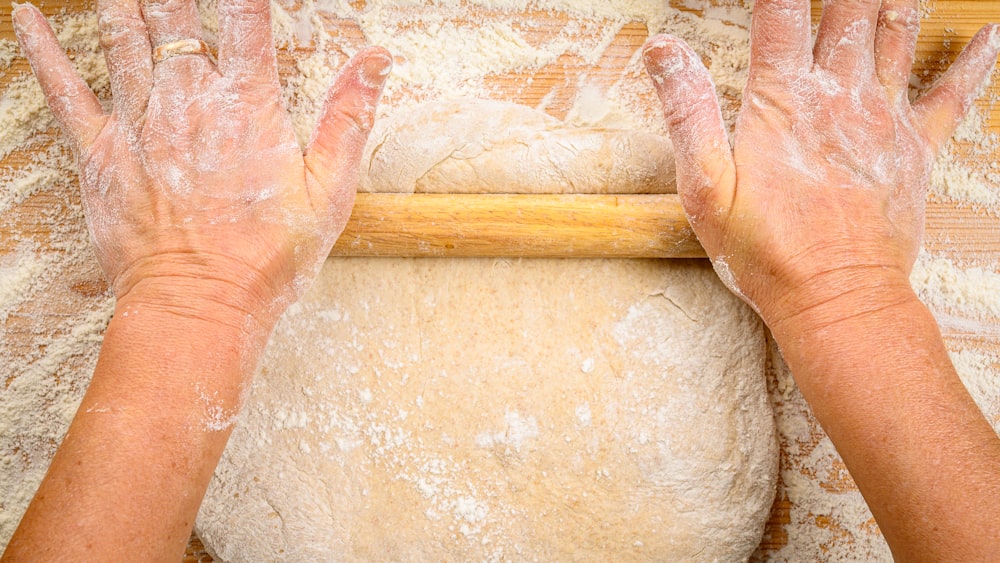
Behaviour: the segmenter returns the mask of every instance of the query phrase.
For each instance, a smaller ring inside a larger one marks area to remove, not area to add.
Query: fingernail
[[[694,68],[701,63],[700,58],[687,48],[678,39],[667,36],[661,36],[653,39],[644,47],[643,56],[648,72],[658,84],[659,83],[685,69]]]
[[[26,9],[27,3],[20,3],[12,1],[11,3],[12,9],[12,19],[18,23],[26,23],[22,20],[25,16],[24,10]]]
[[[650,63],[650,58],[661,58],[660,55],[667,51],[671,42],[669,38],[664,36],[656,36],[648,41],[643,48],[643,57],[647,65]]]
[[[366,86],[373,88],[381,87],[391,70],[393,62],[392,58],[382,53],[373,53],[364,60],[361,66],[361,77]]]

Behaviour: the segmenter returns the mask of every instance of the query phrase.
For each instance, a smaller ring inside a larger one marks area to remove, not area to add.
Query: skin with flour
[[[773,334],[805,398],[839,450],[897,559],[990,560],[1000,556],[1000,513],[994,500],[1000,496],[1000,442],[955,373],[933,317],[915,296],[908,280],[923,232],[924,203],[933,157],[964,115],[995,62],[1000,46],[1000,28],[991,25],[981,30],[951,68],[928,93],[911,104],[906,94],[918,28],[915,0],[827,2],[814,45],[810,40],[809,1],[757,0],[753,14],[750,74],[731,149],[706,70],[693,52],[679,40],[665,35],[650,41],[644,56],[658,88],[677,155],[678,189],[695,230],[725,282],[758,310]]]
[[[391,60],[384,50],[366,49],[345,66],[331,90],[304,156],[281,106],[267,2],[229,2],[221,5],[218,65],[202,54],[177,56],[153,64],[152,47],[201,34],[193,2],[138,3],[130,0],[107,0],[98,4],[101,43],[106,54],[114,102],[109,114],[77,76],[41,14],[33,6],[17,5],[12,14],[19,40],[41,84],[50,108],[74,146],[81,172],[82,197],[96,254],[117,298],[116,313],[108,327],[93,380],[38,492],[4,553],[4,559],[94,560],[121,557],[138,560],[175,560],[183,551],[200,501],[231,428],[215,422],[232,414],[275,322],[319,268],[347,218],[357,181],[358,161]],[[61,542],[48,542],[57,528]]]
[[[789,344],[792,344],[790,343],[784,346],[785,351],[787,352],[789,348]],[[774,216],[770,219],[773,221],[777,220],[776,219]],[[801,373],[798,374],[801,376]],[[791,220],[790,218],[789,220]]]

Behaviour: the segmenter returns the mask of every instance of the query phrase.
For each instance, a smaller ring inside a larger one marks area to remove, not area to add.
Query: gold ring
[[[196,39],[183,39],[159,45],[153,50],[153,63],[159,63],[172,57],[182,55],[196,54],[205,55],[211,59],[211,53],[208,46],[204,41]]]

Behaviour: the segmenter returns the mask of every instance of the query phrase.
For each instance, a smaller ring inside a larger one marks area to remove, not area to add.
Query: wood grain
[[[582,258],[589,257],[625,258],[696,258],[706,256],[687,223],[677,195],[535,195],[358,194],[350,221],[331,254],[337,256],[469,257],[473,256]]]
[[[516,202],[502,198],[486,201],[415,199],[381,199],[360,194],[350,226],[334,253],[372,252],[439,256],[462,252],[518,252],[540,256],[536,241],[544,235],[545,244],[571,257],[616,251],[599,245],[582,250],[579,242],[562,240],[576,229],[596,229],[585,238],[594,238],[612,228],[632,239],[627,247],[647,251],[640,238],[670,249],[663,232],[681,235],[687,252],[695,252],[684,226],[674,218],[647,218],[662,207],[600,196],[582,202],[551,199]],[[534,107],[546,98],[548,113],[561,118],[573,102],[582,72],[594,83],[611,84],[621,76],[621,67],[649,36],[645,26],[636,22],[625,25],[596,66],[569,55],[543,68],[489,78],[506,99]],[[917,47],[914,75],[926,84],[943,72],[981,25],[1000,20],[1000,2],[984,0],[930,0],[923,3],[926,13]],[[973,264],[995,265],[1000,248],[1000,220],[994,212],[949,201],[931,201],[927,213],[926,247]],[[32,238],[46,244],[52,235],[37,218],[68,203],[53,199],[50,194],[37,194],[15,209],[0,237],[0,257],[14,250],[18,238]],[[778,495],[756,560],[765,560],[787,543],[793,503],[786,495]],[[950,346],[1000,352],[996,335],[968,334],[945,330]],[[324,18],[326,29],[360,46],[366,42],[355,21]],[[524,15],[541,37],[559,32],[561,25],[551,13],[532,11]],[[93,8],[87,0],[45,0],[41,7],[48,14]],[[982,101],[978,104],[990,131],[1000,134],[1000,104]],[[0,39],[13,39],[9,3],[0,4]],[[0,78],[0,89],[29,68],[24,59],[16,59]],[[493,233],[509,228],[514,234],[483,241],[479,230],[459,235],[460,230],[476,223]],[[81,291],[102,291],[103,281],[96,279],[69,280],[69,284]],[[296,74],[292,53],[280,52],[279,57],[282,76]],[[188,553],[188,561],[211,561],[196,539]],[[7,331],[7,338],[20,339],[25,347],[31,347],[38,334]],[[983,99],[1000,99],[1000,81],[994,78]],[[23,162],[15,154],[0,162],[5,169],[17,169]],[[806,454],[783,447],[782,464],[787,468],[789,459]],[[813,19],[819,20],[821,1],[813,0]],[[816,526],[838,526],[817,514]],[[823,436],[818,427],[813,427],[813,443]],[[599,208],[608,214],[601,220],[594,220]],[[625,220],[630,217],[635,221],[652,221],[641,226]],[[308,45],[299,48],[299,55],[312,49]],[[839,483],[829,485],[838,489],[851,486]],[[664,214],[677,212],[663,204]],[[668,226],[658,227],[657,221],[666,221]],[[434,236],[424,240],[426,230]]]

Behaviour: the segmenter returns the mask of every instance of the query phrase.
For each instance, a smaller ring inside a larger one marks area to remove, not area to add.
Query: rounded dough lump
[[[486,100],[462,99],[433,101],[398,111],[375,125],[364,153],[359,191],[403,193],[676,193],[674,158],[670,141],[664,137],[644,131],[571,126],[541,111],[517,104]]]
[[[360,259],[328,259],[314,287],[279,323],[200,512],[196,528],[209,551],[222,561],[316,561],[665,560],[734,561],[747,559],[758,544],[773,500],[777,468],[775,431],[765,389],[763,328],[755,315],[723,287],[707,263],[691,261],[617,260]]]

